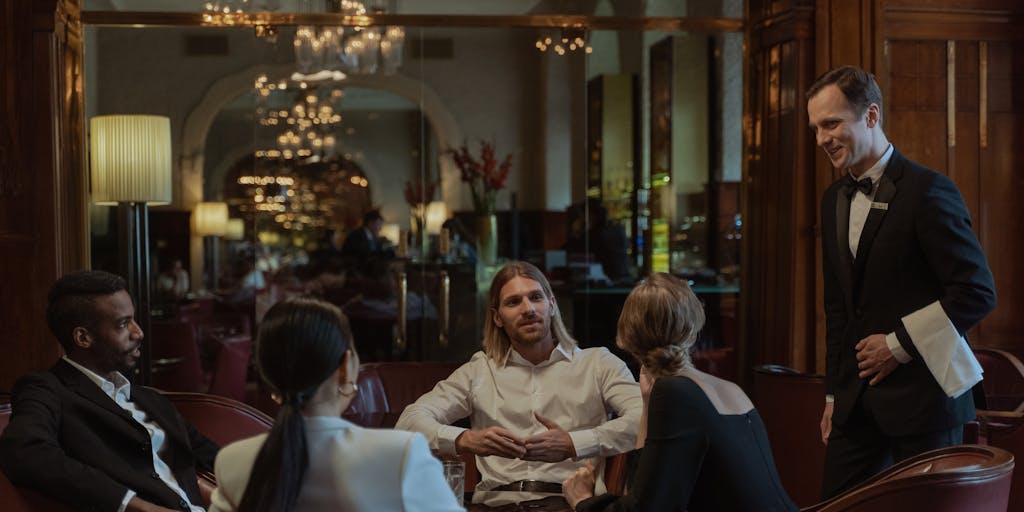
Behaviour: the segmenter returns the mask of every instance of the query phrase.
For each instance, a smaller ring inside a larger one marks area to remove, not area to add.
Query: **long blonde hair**
[[[498,309],[501,297],[501,291],[505,284],[516,277],[522,277],[530,279],[539,283],[546,297],[552,302],[551,331],[556,344],[565,341],[577,346],[576,341],[569,333],[563,322],[557,306],[551,286],[542,272],[532,264],[521,261],[515,261],[509,263],[496,273],[490,287],[488,297],[488,317],[485,322],[483,348],[486,355],[497,364],[501,364],[511,345],[511,341],[504,329],[495,324],[493,316]]]
[[[625,301],[617,327],[617,345],[632,354],[655,376],[671,375],[692,364],[689,353],[706,320],[703,305],[690,288],[686,281],[665,273],[654,273],[634,288]]]

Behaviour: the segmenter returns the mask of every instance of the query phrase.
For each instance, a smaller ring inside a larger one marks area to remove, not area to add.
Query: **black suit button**
[[[178,504],[180,509],[187,510],[189,509],[188,505],[184,500],[180,500]]]
[[[154,472],[151,473],[151,477],[155,479],[160,479],[159,474],[154,471]]]

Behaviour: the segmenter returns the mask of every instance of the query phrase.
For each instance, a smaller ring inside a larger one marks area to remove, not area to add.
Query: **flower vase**
[[[495,214],[477,216],[476,221],[477,247],[478,257],[480,262],[485,265],[495,265],[497,258],[497,220]]]
[[[410,248],[410,255],[411,259],[415,260],[426,257],[428,250],[428,238],[426,234],[426,225],[424,208],[413,208],[411,212],[411,222],[413,239]]]

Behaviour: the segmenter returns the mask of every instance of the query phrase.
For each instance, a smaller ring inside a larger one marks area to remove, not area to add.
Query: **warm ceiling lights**
[[[559,37],[545,36],[543,35],[537,39],[535,46],[539,51],[544,52],[551,51],[559,55],[563,55],[580,51],[590,54],[593,50],[591,46],[587,43],[587,33],[584,28],[576,27],[564,27]]]

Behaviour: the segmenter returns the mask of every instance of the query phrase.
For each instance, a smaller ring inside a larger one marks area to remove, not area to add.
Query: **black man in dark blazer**
[[[212,470],[218,447],[183,420],[172,404],[153,389],[132,385],[126,378],[139,359],[143,333],[134,320],[134,307],[123,278],[103,272],[85,271],[62,277],[50,291],[46,320],[67,354],[47,371],[21,377],[14,387],[11,420],[0,438],[0,466],[14,484],[35,489],[78,509],[104,511],[203,511],[195,469]]]

